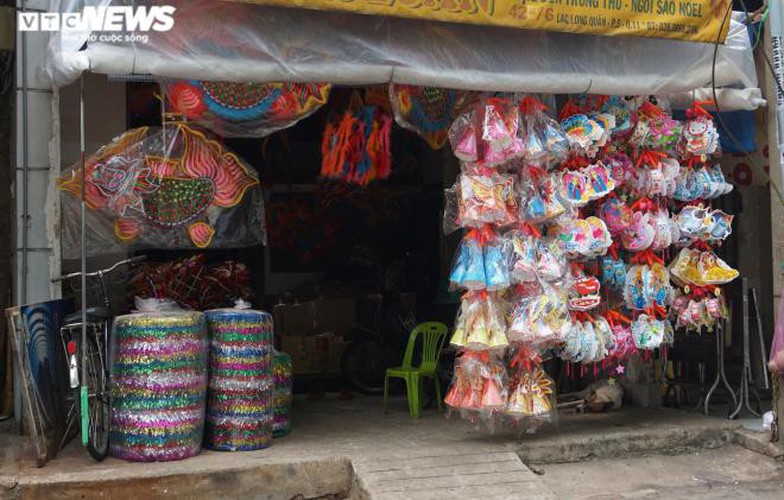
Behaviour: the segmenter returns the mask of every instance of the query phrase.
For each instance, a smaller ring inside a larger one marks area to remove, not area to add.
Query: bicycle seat
[[[93,307],[88,307],[86,311],[87,322],[102,322],[106,320],[111,316],[110,312],[106,307],[100,306]],[[80,310],[66,316],[64,319],[64,325],[75,324],[80,324],[82,321],[82,311]]]

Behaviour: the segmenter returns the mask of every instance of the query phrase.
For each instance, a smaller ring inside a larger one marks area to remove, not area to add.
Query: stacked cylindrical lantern
[[[285,436],[291,431],[291,408],[293,396],[293,380],[292,375],[293,371],[291,358],[288,354],[274,350],[272,361],[272,370],[274,383],[273,396],[273,436],[277,438]]]
[[[133,461],[165,461],[181,459],[196,455],[201,449],[204,427],[207,375],[207,339],[204,315],[198,312],[146,312],[117,317],[114,324],[113,351],[111,368],[112,386],[110,452],[112,456]]]
[[[209,311],[206,314],[210,336],[210,371],[205,438],[205,448],[224,451],[242,451],[260,449],[268,446],[272,438],[272,390],[273,386],[272,373],[273,329],[271,316],[266,312],[235,308]]]

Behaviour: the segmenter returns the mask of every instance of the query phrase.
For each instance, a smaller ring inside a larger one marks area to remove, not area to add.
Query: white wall
[[[48,34],[41,32],[17,33],[16,162],[16,177],[12,191],[15,205],[14,266],[14,300],[16,304],[39,302],[59,296],[60,287],[51,284],[51,277],[59,275],[61,271],[59,194],[54,185],[61,169],[66,168],[80,159],[79,87],[77,83],[53,93],[37,76],[37,70],[45,55]],[[88,155],[127,129],[125,83],[108,81],[105,76],[86,74],[84,78],[86,149]],[[27,10],[45,10],[49,2],[43,1],[27,1]]]
[[[12,258],[14,270],[14,301],[18,304],[48,300],[54,291],[50,284],[50,271],[57,268],[59,257],[58,239],[47,229],[47,195],[49,191],[51,173],[50,148],[56,151],[56,140],[52,143],[53,108],[57,98],[37,76],[36,69],[43,59],[48,38],[48,33],[17,33],[16,84],[16,169],[12,192],[15,206],[14,229],[14,252]],[[44,10],[49,2],[31,2],[27,2],[27,10]],[[18,1],[17,8],[24,2]]]

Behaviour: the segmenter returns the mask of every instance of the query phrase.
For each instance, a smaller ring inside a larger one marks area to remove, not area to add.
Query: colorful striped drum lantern
[[[288,354],[274,350],[272,361],[272,370],[274,383],[273,396],[273,436],[277,438],[285,436],[290,433],[292,427],[291,420],[291,409],[293,396],[292,359]]]
[[[247,307],[245,303],[239,303],[236,308],[207,311],[206,314],[210,336],[210,372],[205,437],[205,447],[222,451],[244,451],[264,448],[270,444],[272,437],[272,380],[271,367],[273,344],[273,324],[271,315],[265,312],[241,308]]]
[[[166,461],[182,459],[198,454],[201,448],[204,427],[207,379],[207,336],[204,315],[198,312],[177,311],[173,312],[145,312],[117,317],[114,324],[111,371],[112,393],[111,405],[110,452],[112,456],[132,461]]]

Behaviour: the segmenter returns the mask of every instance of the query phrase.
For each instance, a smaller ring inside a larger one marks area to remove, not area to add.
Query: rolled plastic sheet
[[[207,333],[204,315],[199,312],[146,312],[117,317],[113,326],[111,376],[112,397],[109,452],[114,457],[141,462],[178,460],[198,454],[202,446],[205,416],[207,378]]]
[[[288,354],[274,350],[272,361],[272,369],[274,385],[273,394],[273,436],[276,438],[283,437],[289,434],[292,428],[291,413],[291,409],[293,398],[293,370],[292,359]]]
[[[614,95],[672,94],[710,86],[714,75],[717,87],[748,88],[758,86],[753,54],[743,15],[731,21],[726,41],[717,48],[714,61],[714,44],[635,37],[609,37],[437,22],[201,0],[169,0],[165,3],[177,7],[174,26],[168,31],[145,33],[146,37],[124,39],[117,43],[89,39],[89,32],[55,34],[49,43],[48,55],[41,74],[42,80],[56,87],[67,85],[88,69],[93,73],[244,82],[327,82],[339,85],[365,85],[393,83],[481,91],[609,94]],[[75,12],[83,2],[65,0],[58,3],[60,12]]]
[[[271,315],[266,312],[235,308],[214,310],[205,312],[210,335],[210,374],[204,447],[221,451],[248,451],[267,447],[272,440],[273,426],[273,409],[272,405],[273,383],[272,373],[273,323]]]

